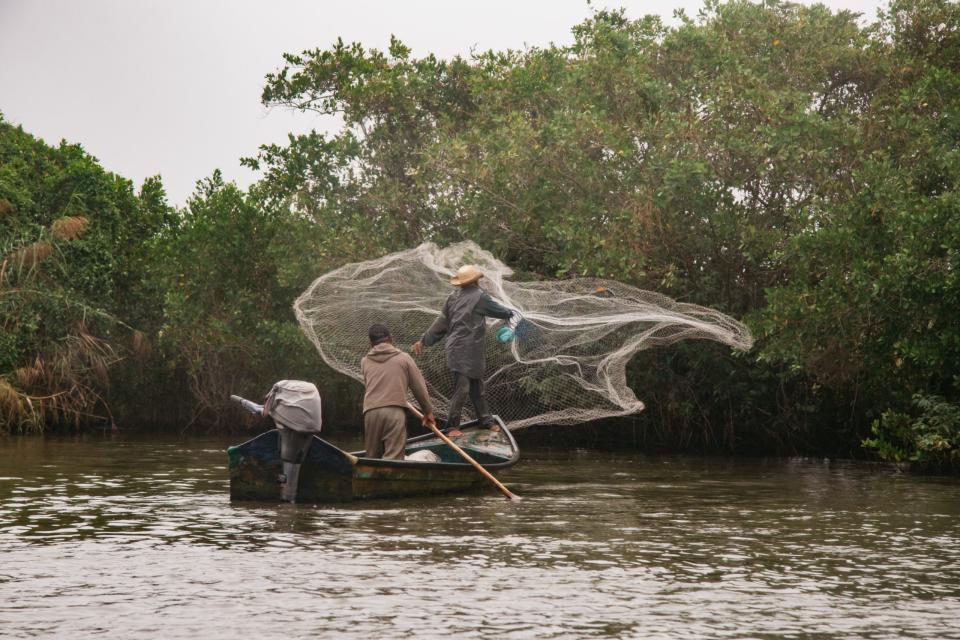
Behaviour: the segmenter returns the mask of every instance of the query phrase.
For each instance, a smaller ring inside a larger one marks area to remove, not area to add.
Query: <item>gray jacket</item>
[[[509,319],[513,312],[499,304],[477,286],[458,287],[447,299],[440,316],[431,326],[422,338],[424,346],[431,346],[446,336],[446,356],[448,367],[453,371],[474,379],[479,379],[483,377],[485,367],[484,344],[486,317]]]

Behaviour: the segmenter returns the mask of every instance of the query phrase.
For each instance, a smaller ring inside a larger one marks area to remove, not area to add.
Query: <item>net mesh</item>
[[[360,361],[369,348],[368,327],[376,322],[388,326],[399,349],[408,349],[435,320],[452,288],[448,279],[464,264],[476,264],[485,275],[480,285],[503,305],[519,311],[524,316],[513,340],[502,344],[495,336],[503,321],[488,320],[485,380],[488,405],[514,430],[538,424],[562,425],[639,412],[645,407],[626,383],[626,364],[637,351],[690,339],[710,339],[745,351],[753,345],[749,328],[722,313],[701,306],[679,303],[662,295],[609,280],[592,278],[511,282],[512,269],[472,242],[462,242],[441,249],[431,242],[373,260],[345,265],[318,278],[296,301],[294,307],[300,325],[329,367],[361,381]],[[446,365],[443,342],[425,350],[416,360],[424,374],[437,416],[445,417],[454,377]],[[464,421],[473,418],[469,401],[464,408]]]

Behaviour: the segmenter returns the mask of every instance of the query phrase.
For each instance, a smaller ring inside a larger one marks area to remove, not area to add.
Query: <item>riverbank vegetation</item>
[[[877,20],[823,8],[782,3],[708,2],[700,15],[671,24],[602,10],[573,29],[573,44],[453,58],[417,57],[396,38],[385,52],[343,43],[284,57],[284,65],[266,79],[263,104],[336,115],[344,121],[340,133],[291,136],[286,145],[269,145],[244,161],[264,176],[245,193],[215,174],[201,181],[186,207],[169,206],[158,178],[139,186],[105,171],[77,145],[47,146],[9,122],[0,122],[0,305],[4,324],[0,345],[0,429],[12,432],[141,425],[167,429],[222,430],[250,424],[225,400],[231,391],[257,397],[277,378],[311,378],[324,390],[328,424],[357,424],[360,388],[324,367],[297,327],[289,305],[316,276],[342,263],[434,241],[474,240],[522,272],[553,278],[586,275],[612,278],[743,318],[758,340],[745,356],[702,342],[643,352],[631,365],[631,383],[649,409],[627,425],[645,445],[698,451],[863,453],[863,447],[885,458],[943,469],[958,469],[960,445],[960,7],[945,0],[894,1]]]

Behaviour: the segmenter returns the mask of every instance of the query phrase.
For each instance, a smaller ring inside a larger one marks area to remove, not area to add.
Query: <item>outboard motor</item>
[[[296,500],[300,468],[307,454],[314,435],[321,431],[321,401],[319,393],[315,385],[309,382],[294,380],[284,380],[275,383],[261,406],[237,396],[230,396],[250,412],[271,416],[277,425],[279,436],[279,451],[283,467],[283,471],[279,478],[282,499],[292,503]]]

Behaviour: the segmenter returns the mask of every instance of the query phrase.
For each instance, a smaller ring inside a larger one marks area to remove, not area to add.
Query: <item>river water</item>
[[[886,468],[812,459],[739,459],[576,452],[525,451],[523,461],[501,478],[525,499],[513,504],[492,493],[331,506],[229,503],[224,440],[44,439],[0,439],[0,638],[212,638],[393,637],[538,638],[960,638],[960,480],[907,476]]]

